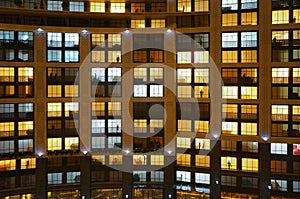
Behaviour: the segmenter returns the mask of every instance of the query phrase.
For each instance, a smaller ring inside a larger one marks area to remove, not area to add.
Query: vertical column
[[[36,161],[36,174],[35,172],[36,178],[36,198],[42,199],[46,199],[47,197],[47,183],[46,185],[47,179],[46,181],[47,173],[46,175],[47,167],[47,158],[37,158]]]
[[[167,6],[166,11],[169,13],[175,13],[177,9],[176,10],[177,4],[177,0],[171,0],[167,1]],[[167,19],[167,28],[172,28],[170,29],[176,28],[176,16],[168,16]]]
[[[89,199],[87,198],[91,198],[91,168],[91,156],[82,156],[81,158],[80,156],[80,160],[81,174],[80,181],[81,191],[80,191],[82,198]]]
[[[222,81],[220,72],[222,64],[221,57],[222,52],[221,49],[221,35],[222,30],[221,21],[221,1],[210,1],[210,65],[210,95],[211,101],[210,108],[211,106],[210,113],[211,111],[210,124],[211,146],[214,146],[210,154],[211,184],[211,199],[217,199],[221,198],[221,142],[217,140],[220,138],[221,131],[222,115],[221,107],[222,103]]]
[[[133,106],[131,101],[131,97],[133,93],[133,77],[132,79],[133,72],[130,70],[133,70],[132,65],[133,49],[132,44],[133,38],[132,40],[133,35],[132,31],[123,31],[122,38],[122,96],[121,100],[122,104],[122,121],[124,125],[122,127],[122,138],[123,148],[124,150],[128,150],[133,153],[133,123],[132,112]],[[126,155],[126,159],[130,158]]]
[[[133,92],[133,80],[132,76],[133,74],[132,70],[133,44],[132,45],[133,38],[132,40],[133,35],[132,31],[127,30],[123,32],[122,37],[122,96],[121,100],[122,104],[122,123],[124,124],[122,127],[122,148],[131,152],[127,155],[123,155],[123,168],[127,168],[130,171],[132,170],[131,166],[132,166],[133,142],[133,120],[132,115],[133,105],[131,99]],[[123,172],[123,199],[132,198],[133,180],[132,176],[132,172],[128,172]]]
[[[164,194],[164,198],[169,198],[170,195],[172,198],[176,198],[176,189],[174,189],[175,183],[175,177],[176,173],[175,169],[176,153],[176,125],[177,121],[176,114],[176,98],[177,100],[176,91],[176,32],[172,30],[165,31],[164,40],[165,59],[164,61],[166,66],[164,70],[164,82],[165,86],[164,93],[164,104],[166,113],[165,118],[164,146],[165,150],[164,160],[165,164],[164,177],[165,186]],[[175,5],[176,7],[176,0]]]
[[[221,162],[220,158],[221,154],[221,142],[217,140],[210,154],[210,161],[211,177],[210,181],[211,189],[211,199],[220,199],[221,197]]]
[[[165,188],[164,193],[164,197],[165,199],[169,199],[171,197],[173,199],[177,197],[175,197],[176,193],[176,189],[174,188],[175,184],[175,180],[174,182],[175,177],[176,176],[174,176],[176,172],[174,168],[175,166],[175,162],[174,162],[169,165],[165,167],[164,182],[165,182],[164,187]],[[168,158],[171,158],[171,162],[173,159],[174,161],[174,157],[166,156],[165,157],[166,161],[170,161]]]
[[[40,154],[44,154],[47,150],[47,126],[46,122],[47,118],[47,112],[46,93],[47,89],[46,88],[46,69],[45,65],[46,59],[45,54],[46,56],[46,32],[42,30],[35,30],[34,49],[35,47],[34,54],[34,58],[35,62],[34,69],[34,93],[35,97],[34,112],[35,126],[34,139],[34,143],[35,153]]]
[[[259,153],[260,161],[260,182],[259,186],[260,190],[260,194],[259,198],[270,198],[270,192],[271,192],[268,188],[268,187],[270,184],[270,154],[270,144],[266,143],[261,143],[259,147],[260,155]]]
[[[270,144],[266,143],[271,139],[270,131],[271,132],[271,82],[271,68],[272,70],[271,61],[271,40],[271,23],[272,25],[271,17],[259,17],[259,23],[260,27],[259,36],[259,96],[259,110],[265,110],[259,112],[259,130],[260,136],[263,140],[259,147],[260,167],[260,198],[270,198],[270,190],[268,190],[268,186],[270,182]],[[271,13],[272,1],[259,1],[259,12],[258,16],[263,16],[267,13]]]
[[[132,173],[125,173],[124,171],[123,176],[123,198],[125,199],[130,198],[128,199],[132,198],[132,192],[133,184]]]
[[[271,77],[271,72],[272,68],[271,63],[271,51],[272,46],[271,41],[272,41],[271,36],[271,17],[259,17],[260,30],[259,33],[259,92],[259,99],[260,103],[259,106],[259,110],[266,110],[259,112],[259,127],[260,137],[266,141],[270,139],[271,135],[270,136],[271,128],[271,120],[265,118],[271,118]],[[271,1],[267,1],[265,2],[259,1],[259,13],[262,13],[262,15],[258,14],[259,16],[263,16],[266,13],[271,13]]]
[[[85,150],[87,151],[91,149],[91,133],[90,129],[91,117],[90,119],[91,111],[91,84],[90,75],[91,77],[90,70],[90,33],[88,32],[81,32],[80,36],[80,59],[81,65],[79,71],[80,96],[78,100],[79,100],[80,110],[79,133],[81,142],[81,146],[80,146],[82,151]],[[75,102],[78,99],[74,99]]]

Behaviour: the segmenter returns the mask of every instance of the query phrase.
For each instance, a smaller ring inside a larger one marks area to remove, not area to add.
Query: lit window
[[[163,84],[163,68],[134,68],[134,97],[163,97],[163,85],[160,84]]]
[[[198,12],[204,12],[209,11],[209,0],[195,0],[194,3],[196,4],[194,4],[195,6],[195,10],[193,11]]]
[[[258,159],[248,158],[242,158],[242,171],[253,172],[258,172],[259,163]]]
[[[236,104],[222,104],[222,117],[224,118],[233,119],[237,119],[238,117],[238,105]]]
[[[234,170],[238,169],[237,168],[237,158],[235,157],[221,157],[221,169]]]
[[[60,85],[49,85],[47,89],[48,89],[48,97],[60,97],[62,96],[61,89],[62,91],[62,86]]]
[[[93,34],[91,35],[92,45],[91,44],[92,57],[91,55],[92,62],[115,62],[117,63],[122,62],[121,49],[121,34]]]
[[[105,12],[105,3],[103,2],[90,2],[90,12]]]
[[[185,171],[176,171],[176,180],[182,182],[191,182],[191,172]]]
[[[48,106],[47,109],[47,116],[50,117],[60,117],[62,113],[62,104],[60,103],[48,103],[47,106]]]
[[[204,167],[210,167],[210,156],[206,155],[205,156],[199,155],[196,154],[195,159],[195,166]]]
[[[48,145],[47,149],[48,151],[61,150],[62,148],[62,138],[50,138],[46,139],[48,140]]]
[[[47,3],[47,10],[61,11],[63,10],[62,3],[63,5],[63,1],[61,0],[48,0]]]
[[[257,32],[241,32],[241,47],[257,47]]]
[[[253,63],[257,62],[257,50],[242,50],[241,53],[241,63]]]
[[[225,11],[230,10],[237,10],[238,8],[238,0],[222,0],[222,10],[227,10]]]
[[[147,131],[147,120],[137,119],[135,119],[134,122],[134,132],[139,133],[146,133]]]
[[[244,12],[246,13],[242,13],[241,16],[241,25],[257,25],[257,12]]]
[[[234,33],[222,33],[222,48],[231,48],[238,47],[238,33],[236,32],[232,32]]]
[[[133,171],[133,181],[146,182],[147,180],[147,178],[146,171]]]
[[[118,165],[122,164],[122,155],[109,155],[109,164],[112,165]]]
[[[293,192],[300,192],[300,181],[293,181]]]
[[[18,135],[20,136],[33,135],[33,121],[21,121],[23,122],[18,122]]]
[[[178,131],[181,132],[179,131],[184,132],[191,132],[191,128],[192,128],[191,124],[191,120],[178,120]]]
[[[250,87],[242,86],[241,89],[241,99],[257,99],[257,95],[258,91],[257,92],[257,87]]]
[[[151,165],[164,165],[164,156],[162,155],[151,155],[150,158]]]
[[[241,105],[241,118],[246,119],[257,119],[257,105]]]
[[[183,154],[177,153],[176,163],[177,165],[186,166],[190,166],[191,164],[191,155],[189,154]]]
[[[278,154],[287,155],[288,153],[287,148],[287,144],[281,143],[271,143],[271,154]]]
[[[232,134],[237,135],[238,133],[238,123],[236,122],[222,122],[222,134]]]
[[[236,86],[223,86],[222,89],[222,98],[229,99],[238,99],[238,87]]]
[[[105,133],[105,120],[92,120],[92,133]]]
[[[288,105],[272,105],[272,121],[288,121],[288,114],[289,112]]]
[[[92,157],[92,161],[98,162],[99,163],[103,165],[105,165],[105,155],[93,155]]]
[[[34,158],[24,158],[22,159],[21,160],[21,169],[31,169],[36,168],[36,159]]]
[[[300,9],[294,9],[293,12],[293,23],[300,23]]]
[[[1,122],[0,125],[0,137],[7,137],[14,136],[14,122]]]
[[[272,68],[272,83],[277,83],[279,84],[288,83],[289,75],[289,68]]]
[[[165,19],[152,19],[151,22],[151,28],[164,28],[165,26]]]
[[[79,138],[77,137],[69,137],[65,138],[65,149],[68,150],[78,150],[79,148]]]
[[[195,51],[194,54],[194,63],[209,63],[209,57],[210,59],[209,52],[210,51]]]
[[[0,153],[2,154],[9,153],[13,153],[14,151],[14,141],[12,140],[8,140],[6,141],[0,141]]]
[[[62,173],[48,173],[48,177],[47,178],[48,184],[62,184]]]
[[[27,152],[25,151],[33,152],[33,139],[19,139],[18,142],[19,152]]]
[[[147,97],[147,85],[134,85],[134,90],[133,88],[134,92],[134,97]]]
[[[1,67],[0,70],[0,82],[14,82],[14,68],[12,67]]]
[[[281,191],[287,191],[287,180],[281,180],[275,179],[271,179],[271,182],[272,190]]]
[[[94,97],[102,97],[121,96],[121,84],[116,83],[121,81],[121,68],[106,68],[108,69],[102,68],[92,68],[91,72],[91,76],[92,90],[91,95]]]
[[[182,83],[191,83],[191,69],[178,69],[177,72],[177,82]]]
[[[80,172],[67,172],[66,175],[67,173],[66,179],[67,183],[79,183],[80,181]]]
[[[96,149],[105,148],[105,137],[92,137],[92,141],[91,146],[92,144],[92,149]]]
[[[191,61],[191,52],[177,52],[177,62],[178,64],[191,63],[192,59]]]
[[[112,1],[111,6],[111,11],[110,9],[111,13],[125,13],[125,3],[113,3]]]
[[[293,155],[300,155],[300,144],[293,144]]]
[[[133,165],[147,165],[147,156],[145,155],[133,155]]]
[[[143,19],[138,19],[134,20],[131,20],[131,28],[145,28],[145,20]]]
[[[84,12],[84,2],[76,2],[70,1],[69,4],[69,10],[72,12]]]
[[[222,63],[238,63],[238,51],[222,51]]]
[[[177,89],[178,97],[188,98],[192,97],[192,89],[191,91],[192,87],[190,86],[177,86]]]
[[[190,148],[191,146],[191,139],[189,138],[177,137],[177,142],[176,146],[179,148]]]
[[[209,121],[196,121],[194,122],[195,126],[194,128],[196,132],[207,133],[209,132]]]
[[[151,171],[151,182],[164,182],[164,171]]]
[[[272,13],[272,24],[282,24],[289,23],[289,10],[273,10]]]
[[[121,137],[119,136],[109,136],[107,140],[108,144],[108,148],[112,148],[121,147]]]
[[[210,174],[208,173],[195,173],[195,183],[208,184],[210,184]]]
[[[230,13],[228,14],[222,14],[222,26],[237,26],[238,24],[238,14],[236,13]]]
[[[197,149],[206,150],[210,150],[210,140],[208,139],[204,139],[196,138],[195,141],[195,148]]]
[[[79,34],[77,33],[62,33],[48,32],[47,35],[47,61],[50,62],[79,62]],[[64,38],[64,43],[63,41]]]
[[[177,0],[177,11],[184,12],[191,12],[191,0]]]
[[[92,51],[92,62],[105,62],[105,52],[103,51]]]

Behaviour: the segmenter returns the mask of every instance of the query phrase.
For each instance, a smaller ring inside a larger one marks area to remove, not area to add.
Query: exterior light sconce
[[[87,150],[82,150],[82,152],[85,156],[88,152]]]
[[[43,33],[45,31],[41,28],[39,28],[35,31],[38,33]]]
[[[262,138],[266,143],[269,139],[270,138],[266,136],[262,136]]]
[[[88,31],[84,29],[83,31],[82,29],[81,33],[84,35],[88,35],[89,33],[89,31]]]

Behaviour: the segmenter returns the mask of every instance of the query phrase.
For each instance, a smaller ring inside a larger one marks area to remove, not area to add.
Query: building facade
[[[124,0],[103,1],[99,0],[1,0],[0,5],[0,198],[7,199],[79,198],[83,199],[112,198],[155,199],[171,198],[184,199],[200,198],[291,199],[300,198],[300,44],[300,0],[173,0],[168,1]]]

